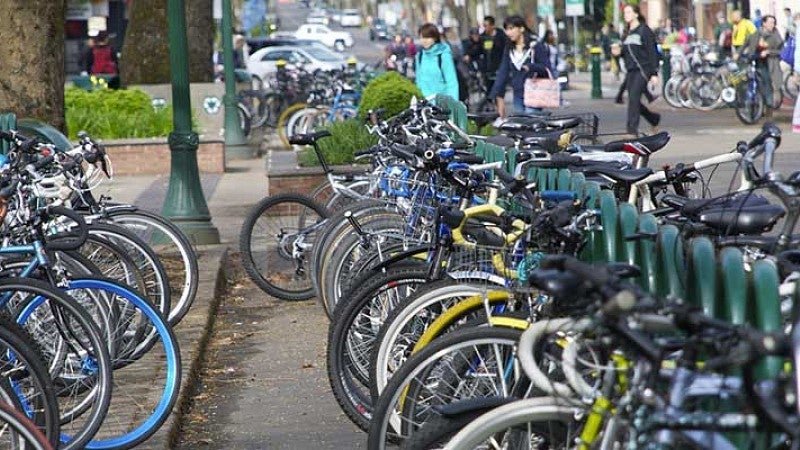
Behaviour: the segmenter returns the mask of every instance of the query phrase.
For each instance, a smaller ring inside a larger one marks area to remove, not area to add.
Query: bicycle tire
[[[684,77],[681,75],[676,75],[669,78],[664,87],[664,97],[668,104],[673,107],[678,108],[684,108],[680,101],[678,97],[677,89],[681,82]]]
[[[377,333],[381,316],[386,317],[392,300],[388,293],[393,292],[399,297],[400,292],[414,289],[427,280],[427,271],[416,268],[403,267],[384,273],[369,274],[364,276],[348,296],[349,301],[338,305],[329,328],[327,356],[327,369],[328,377],[335,399],[347,416],[362,430],[368,429],[371,416],[372,402],[369,394],[367,377],[369,372],[366,366],[370,359],[370,337],[374,337]],[[383,301],[382,295],[386,295],[386,301]],[[354,351],[359,351],[359,355],[354,355]]]
[[[765,101],[764,96],[760,86],[756,86],[756,92],[751,95],[748,94],[748,81],[744,79],[737,87],[736,116],[743,124],[750,125],[754,124],[764,116]]]
[[[56,390],[56,395],[62,399],[59,403],[59,412],[62,420],[61,441],[65,449],[75,449],[84,448],[100,428],[110,406],[112,389],[112,367],[109,349],[110,344],[107,337],[96,324],[95,320],[76,300],[66,293],[55,289],[43,281],[28,278],[22,279],[0,279],[0,293],[19,293],[27,296],[14,312],[14,320],[29,332],[37,336],[40,343],[45,335],[41,327],[43,322],[32,322],[32,318],[35,310],[46,313],[43,306],[52,311],[58,311],[62,320],[68,319],[74,346],[93,356],[90,375],[78,372],[77,376],[88,377],[92,383],[89,396],[84,398],[73,408],[80,411],[81,424],[69,419],[69,427],[64,421],[71,418],[72,409],[65,413],[66,405],[63,399],[65,393]],[[52,379],[57,380],[62,376],[73,377],[69,372],[61,372],[68,366],[62,366]],[[76,354],[72,357],[81,366],[85,365],[84,356]],[[80,327],[81,342],[74,341],[76,327]],[[52,355],[47,353],[48,349],[40,344],[40,348],[46,358]],[[63,330],[57,328],[53,331],[64,340]],[[70,357],[54,349],[53,355]],[[74,387],[67,384],[65,388],[70,390]],[[39,327],[32,331],[31,326]]]
[[[54,450],[57,444],[50,442],[44,434],[37,428],[33,422],[20,411],[7,403],[0,400],[0,429],[2,429],[2,433],[0,433],[0,446],[10,448],[16,447],[28,450]],[[9,434],[10,441],[2,437],[7,433]]]
[[[315,295],[308,266],[302,268],[303,260],[311,257],[317,231],[312,231],[305,236],[312,248],[303,250],[304,255],[299,262],[293,257],[293,248],[297,243],[293,237],[297,232],[317,226],[329,216],[329,212],[323,207],[306,196],[292,193],[288,193],[267,197],[262,200],[251,209],[244,222],[240,234],[239,243],[242,261],[247,274],[263,291],[280,299],[292,301],[310,299]],[[297,224],[289,224],[285,227],[281,227],[277,235],[274,231],[264,231],[260,229],[287,217],[286,212],[297,219]],[[273,236],[280,239],[276,247],[270,249],[269,242]],[[281,279],[296,283],[292,286],[280,286]],[[281,267],[280,261],[293,263],[288,267]],[[263,244],[264,254],[254,251]],[[300,264],[292,268],[292,264]],[[263,216],[264,222],[259,221]]]
[[[248,110],[243,104],[237,103],[236,108],[240,130],[245,138],[249,137],[252,127],[250,112]]]
[[[484,297],[489,304],[506,303],[514,297],[507,293],[503,298],[485,294],[487,285],[473,285],[449,279],[431,282],[417,290],[412,297],[393,310],[381,327],[376,339],[378,345],[373,350],[370,365],[370,378],[371,397],[376,400],[388,382],[392,373],[398,369],[409,355],[421,349],[434,338],[441,335],[447,328],[476,311],[485,311]],[[447,307],[437,314],[434,308],[441,308],[459,298],[453,306]]]
[[[797,98],[799,92],[800,94],[800,83],[797,82],[793,72],[791,71],[784,76],[784,81],[782,85],[782,90],[784,97],[790,99],[793,103]]]
[[[410,358],[391,379],[374,406],[367,447],[371,450],[384,450],[389,442],[399,442],[411,435],[416,427],[421,426],[424,421],[423,411],[414,411],[422,397],[427,396],[428,400],[437,399],[446,404],[445,400],[463,400],[476,397],[479,391],[471,388],[461,392],[425,392],[425,380],[429,376],[437,376],[440,380],[449,375],[458,376],[461,370],[466,370],[470,368],[469,357],[458,353],[465,349],[480,351],[485,346],[498,356],[497,345],[505,349],[502,356],[512,358],[505,363],[512,364],[516,354],[516,346],[522,331],[507,328],[485,327],[477,328],[459,329],[442,337]],[[451,373],[442,371],[435,375],[438,362],[445,364],[455,363]],[[501,394],[508,395],[511,384],[505,383],[506,388],[501,387],[493,391],[492,395]],[[512,374],[500,369],[500,379]],[[484,365],[492,360],[481,356],[479,360]],[[456,358],[461,358],[465,364],[460,364]],[[483,382],[487,381],[489,377],[480,377]],[[441,393],[450,398],[441,398]],[[411,413],[413,417],[403,417]],[[442,385],[451,385],[448,381]],[[485,374],[490,373],[487,367]],[[464,389],[470,386],[459,386]]]
[[[451,450],[472,449],[488,439],[505,430],[513,428],[519,429],[523,424],[549,422],[555,421],[565,423],[574,424],[575,418],[583,409],[580,405],[557,397],[539,397],[527,399],[521,399],[499,407],[487,412],[475,419],[452,437],[445,448]],[[566,437],[559,442],[565,443],[572,443],[569,432]],[[579,427],[575,427],[577,433]]]
[[[134,210],[119,208],[112,208],[107,209],[106,214],[116,223],[121,224],[134,233],[153,249],[167,271],[171,303],[168,319],[172,326],[177,325],[188,312],[196,296],[199,280],[199,271],[196,253],[188,237],[172,222],[160,215],[139,209]],[[169,275],[178,271],[178,276],[173,278]]]
[[[295,103],[282,111],[276,122],[276,129],[278,136],[283,144],[285,149],[291,149],[293,146],[289,143],[286,126],[289,118],[294,112],[308,107],[307,103]]]

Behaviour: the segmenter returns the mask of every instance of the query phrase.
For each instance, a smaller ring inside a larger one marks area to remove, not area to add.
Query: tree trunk
[[[64,45],[65,1],[0,0],[0,28],[0,59],[3,63],[3,67],[0,71],[0,112],[13,112],[20,118],[36,118],[64,131],[65,127],[64,108],[64,86],[65,82],[64,61]]]
[[[213,0],[192,0],[186,3],[187,37],[189,44],[189,76],[191,82],[213,82],[213,63],[212,62],[215,26],[212,15],[212,6]]]
[[[129,21],[120,61],[120,70],[121,80],[124,85],[169,83],[171,79],[169,60],[169,49],[166,6],[168,1],[162,0],[135,0],[130,4]]]

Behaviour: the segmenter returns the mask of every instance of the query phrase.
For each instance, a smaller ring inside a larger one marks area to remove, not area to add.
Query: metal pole
[[[617,0],[613,0],[613,30],[618,33],[619,31],[620,14],[619,5],[619,1]]]
[[[573,19],[574,41],[573,50],[575,61],[575,72],[577,73],[579,72],[578,65],[578,61],[581,59],[578,50],[578,17],[573,15]]]
[[[210,215],[200,183],[196,154],[199,143],[199,136],[192,130],[188,62],[188,46],[186,33],[185,9],[183,0],[167,0],[168,34],[170,53],[169,57],[171,70],[173,106],[173,131],[169,134],[168,141],[171,153],[171,171],[168,189],[162,211],[164,215],[172,219],[196,244],[212,244],[219,243],[219,231],[212,225]]]
[[[225,92],[223,101],[225,108],[224,127],[226,154],[233,152],[238,154],[233,156],[251,157],[252,149],[246,146],[246,139],[241,128],[237,109],[235,67],[234,63],[232,6],[230,0],[222,0],[222,28],[223,58],[225,85]]]

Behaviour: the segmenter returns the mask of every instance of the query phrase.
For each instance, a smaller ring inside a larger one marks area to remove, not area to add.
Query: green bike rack
[[[721,318],[735,324],[743,324],[747,322],[748,285],[748,278],[745,270],[741,250],[729,247],[724,249],[720,252],[719,259],[719,266],[721,271],[722,293],[723,305]]]
[[[685,268],[684,261],[683,243],[679,233],[678,228],[673,225],[665,225],[660,228],[657,238],[656,252],[659,262],[657,276],[657,293],[661,296],[672,296],[678,298],[685,298],[685,284],[683,276]]]
[[[594,230],[588,233],[586,244],[582,250],[580,256],[581,260],[592,262],[602,262],[604,258],[604,254],[602,234],[602,230]],[[600,187],[598,183],[593,181],[585,181],[581,196],[584,200],[587,209],[598,209],[598,200],[600,193]]]
[[[13,113],[2,113],[0,116],[0,131],[10,131],[16,129],[16,115]],[[0,153],[5,154],[10,150],[11,143],[2,140],[0,143]]]
[[[538,191],[541,191],[549,189],[548,182],[549,177],[547,173],[553,169],[543,169],[539,168],[536,173],[536,177],[537,187]]]
[[[619,211],[618,230],[619,234],[618,239],[619,248],[617,249],[619,261],[629,264],[636,264],[637,260],[637,241],[627,241],[626,238],[637,233],[638,217],[638,210],[632,204],[626,203],[620,203],[618,207]]]
[[[558,170],[557,175],[557,181],[556,186],[558,190],[570,190],[570,183],[571,173],[568,169],[564,168]]]
[[[55,145],[58,150],[63,151],[68,151],[74,147],[67,137],[57,129],[46,123],[33,119],[20,119],[17,124],[17,129],[27,136],[35,137],[44,142]]]
[[[612,192],[607,190],[602,190],[599,195],[599,208],[601,213],[602,235],[602,245],[604,252],[601,261],[608,262],[618,261],[617,251],[618,245],[618,214],[617,201]]]
[[[706,237],[698,237],[689,242],[690,263],[687,280],[688,284],[688,301],[703,308],[704,313],[712,317],[719,317],[721,306],[718,302],[718,293],[717,268],[714,244]]]
[[[547,189],[551,190],[555,190],[559,188],[557,187],[558,173],[558,169],[548,169],[547,174]]]
[[[506,166],[506,170],[511,174],[515,174],[516,164],[516,159],[519,152],[516,148],[503,149],[501,148],[505,156]]]
[[[461,130],[466,131],[467,129],[467,108],[463,103],[447,95],[437,94],[435,98],[436,105],[449,109],[450,113],[450,118]]]
[[[658,259],[656,253],[656,243],[654,239],[647,238],[639,240],[638,244],[637,259],[637,264],[641,270],[641,276],[638,282],[642,288],[653,294],[657,292]],[[656,217],[651,214],[643,214],[639,216],[638,231],[642,233],[656,235],[660,229]]]
[[[754,325],[760,330],[766,332],[776,332],[782,330],[782,322],[779,289],[780,281],[777,268],[772,261],[764,260],[758,260],[753,266],[752,276],[754,301],[750,303],[749,322]],[[780,374],[784,363],[780,357],[765,357],[756,365],[756,377],[760,380],[774,378]]]
[[[585,182],[586,182],[584,174],[580,173],[571,173],[570,185],[569,190],[570,190],[576,193],[580,196],[584,195],[583,194]]]

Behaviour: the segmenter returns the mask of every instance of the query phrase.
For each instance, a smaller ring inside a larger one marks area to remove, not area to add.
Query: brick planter
[[[275,195],[290,192],[305,194],[310,194],[327,179],[320,167],[310,167],[308,168],[278,169],[268,170],[267,175],[267,195]],[[334,172],[338,174],[351,173],[363,173],[365,168],[358,166],[349,165],[347,166],[333,166]]]
[[[166,139],[159,138],[157,139],[142,139],[110,140],[102,142],[110,156],[115,175],[147,175],[170,174],[171,154]],[[211,173],[223,173],[225,169],[224,141],[220,140],[202,140],[197,151],[197,159],[200,172]]]

